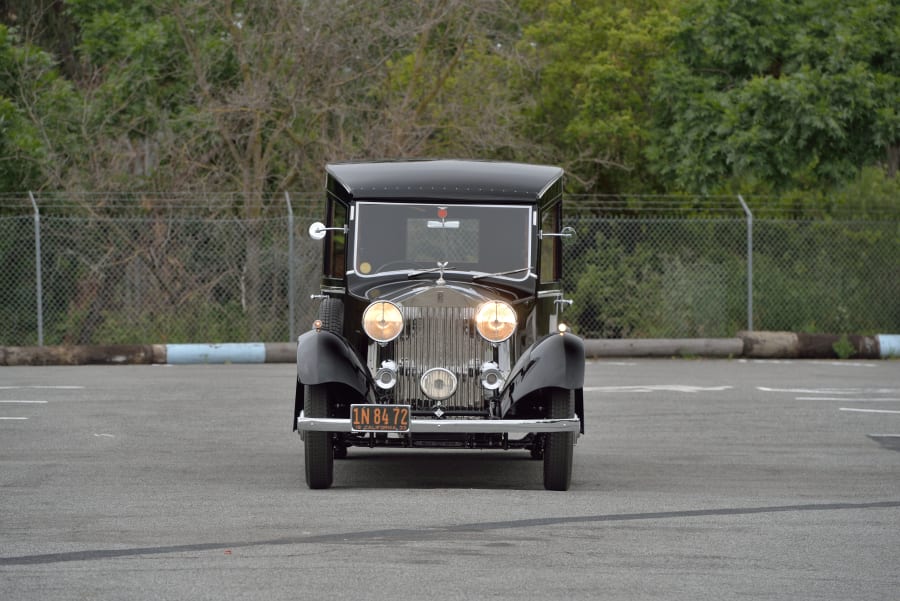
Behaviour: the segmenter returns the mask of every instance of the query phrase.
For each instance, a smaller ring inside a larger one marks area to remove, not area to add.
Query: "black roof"
[[[561,194],[561,179],[564,172],[560,167],[507,162],[460,160],[406,160],[400,161],[340,163],[327,164],[326,170],[329,175],[328,190],[348,199],[418,199],[422,200],[503,201],[538,201],[557,184],[555,194]]]

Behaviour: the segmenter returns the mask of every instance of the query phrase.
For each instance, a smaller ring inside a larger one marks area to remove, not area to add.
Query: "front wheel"
[[[565,491],[570,488],[573,461],[574,434],[569,432],[544,434],[543,462],[544,486],[546,490]],[[550,393],[550,405],[549,418],[569,418],[574,417],[574,402],[573,391],[561,389],[552,389]]]
[[[333,479],[334,450],[331,432],[323,432],[311,431],[305,433],[304,447],[305,455],[305,469],[306,483],[310,489],[326,489],[332,485]],[[328,403],[328,394],[325,385],[307,386],[304,412],[307,417],[327,417]]]

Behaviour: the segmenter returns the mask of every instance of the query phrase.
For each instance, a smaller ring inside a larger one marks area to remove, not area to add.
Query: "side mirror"
[[[314,240],[322,240],[326,235],[327,229],[323,223],[319,222],[314,222],[309,226],[308,233],[310,238]]]
[[[328,231],[341,231],[346,233],[348,229],[347,226],[327,228],[322,222],[314,222],[309,226],[308,233],[310,238],[314,240],[320,240],[324,239]]]

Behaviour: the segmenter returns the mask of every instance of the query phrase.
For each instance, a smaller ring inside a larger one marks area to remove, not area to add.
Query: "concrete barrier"
[[[728,358],[741,356],[744,346],[743,341],[739,338],[709,338],[705,339],[591,339],[585,340],[585,350],[588,357],[598,358],[607,357],[683,357],[687,356]]]
[[[900,335],[886,335],[866,336],[753,331],[740,333],[734,338],[666,339],[585,339],[586,355],[590,358],[621,357],[684,357],[794,359],[838,359],[838,347],[848,358],[861,359],[900,358]],[[14,347],[0,347],[0,366],[28,365],[147,364],[295,363],[296,359],[296,343],[225,343],[221,344],[192,344]]]
[[[779,358],[830,359],[844,357],[859,359],[880,359],[900,356],[900,335],[876,335],[872,336],[798,333],[786,332],[756,331],[750,332],[743,331],[738,333],[738,337],[743,341],[743,356],[750,358]]]
[[[166,344],[167,364],[212,364],[235,363],[265,363],[265,343],[224,343],[222,344]]]
[[[884,358],[900,357],[900,335],[887,335],[881,334],[876,337],[879,340],[880,356]]]
[[[58,346],[0,347],[0,365],[12,366],[17,365],[76,365],[99,364],[119,365],[126,364],[151,364],[155,362],[154,345],[96,345],[94,346]]]

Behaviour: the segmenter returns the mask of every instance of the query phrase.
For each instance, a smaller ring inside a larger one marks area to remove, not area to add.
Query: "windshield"
[[[529,277],[531,250],[531,207],[514,205],[503,206],[378,203],[360,202],[357,206],[354,259],[354,271],[363,277],[436,268],[438,262],[446,263],[446,272],[474,272],[478,274],[496,274],[505,279],[521,281]]]

